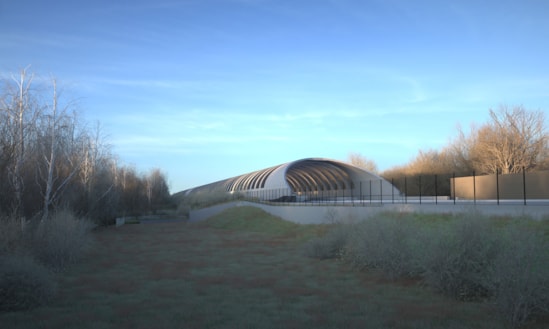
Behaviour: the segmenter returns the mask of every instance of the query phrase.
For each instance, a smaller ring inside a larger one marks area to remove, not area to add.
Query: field
[[[303,250],[307,241],[323,232],[327,228],[320,226],[302,226],[282,221],[253,208],[242,207],[232,209],[205,222],[199,223],[180,222],[126,225],[118,228],[110,227],[94,232],[95,246],[84,260],[60,275],[58,296],[50,305],[23,312],[0,313],[0,327],[5,328],[271,328],[501,328],[506,326],[492,309],[489,303],[455,301],[432,291],[417,280],[410,279],[393,281],[387,280],[382,273],[375,270],[357,271],[336,259],[322,260],[306,257]],[[547,323],[537,323],[527,328],[544,328]]]

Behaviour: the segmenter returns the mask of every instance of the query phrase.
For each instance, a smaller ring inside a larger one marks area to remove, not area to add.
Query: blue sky
[[[0,1],[0,74],[7,75],[31,64],[31,70],[40,75],[54,74],[79,102],[79,110],[87,121],[99,120],[120,160],[144,172],[156,166],[164,170],[174,192],[305,157],[321,157],[345,160],[349,152],[358,152],[375,161],[381,170],[409,162],[420,150],[439,149],[456,135],[456,127],[487,122],[489,108],[497,109],[501,104],[522,105],[529,109],[549,112],[549,2],[542,0],[505,1],[311,0],[225,0],[41,1]]]

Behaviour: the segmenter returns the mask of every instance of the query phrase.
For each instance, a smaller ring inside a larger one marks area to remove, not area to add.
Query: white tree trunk
[[[47,165],[46,186],[44,195],[43,206],[43,210],[42,221],[47,220],[49,216],[49,208],[53,199],[51,199],[53,186],[54,181],[53,174],[56,158],[56,154],[57,114],[57,96],[56,83],[53,79],[53,98],[51,120],[49,125],[50,143],[50,150],[49,155],[44,157],[44,160]]]
[[[77,143],[72,135],[74,134],[74,123],[69,121],[65,111],[59,111],[58,104],[57,85],[55,79],[52,79],[53,95],[53,99],[50,120],[48,120],[49,147],[48,151],[44,156],[44,162],[47,172],[44,181],[45,187],[43,197],[43,206],[42,221],[47,220],[49,216],[49,209],[55,201],[59,195],[73,178],[80,171],[81,160],[77,160],[77,164],[70,158],[74,155],[69,152],[74,152],[73,146]],[[58,160],[63,160],[70,166],[70,173],[55,187],[58,177],[54,175]],[[61,129],[67,129],[69,136],[60,136]],[[63,155],[57,154],[61,150],[65,150]],[[63,138],[68,139],[70,136],[70,140],[62,140]],[[63,141],[65,144],[61,145]],[[62,158],[59,156],[65,156]]]
[[[23,192],[23,186],[22,169],[26,158],[25,147],[25,113],[29,108],[30,104],[28,99],[29,95],[29,91],[33,80],[33,75],[27,77],[26,69],[22,69],[17,80],[14,76],[13,79],[17,86],[17,98],[14,111],[11,115],[15,122],[14,133],[16,147],[15,148],[15,160],[13,169],[11,173],[11,178],[14,189],[15,199],[14,209],[13,210],[16,215],[22,218],[23,216],[22,196]]]

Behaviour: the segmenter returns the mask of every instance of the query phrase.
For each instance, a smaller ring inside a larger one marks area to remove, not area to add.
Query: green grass
[[[302,251],[304,241],[322,231],[324,226],[302,226],[282,221],[253,208],[235,208],[202,223],[168,223],[132,225],[102,229],[95,232],[96,246],[84,261],[72,267],[60,277],[58,298],[49,305],[25,312],[0,313],[0,324],[3,329],[18,328],[282,328],[385,328],[404,329],[427,328],[503,328],[503,324],[485,303],[456,302],[432,292],[413,280],[389,281],[378,271],[357,272],[337,260],[318,260],[305,257]]]
[[[219,214],[208,219],[200,224],[208,227],[243,232],[252,232],[275,236],[289,236],[301,239],[309,238],[325,231],[326,225],[302,225],[283,220],[280,218],[269,214],[257,207],[245,206],[230,208]]]

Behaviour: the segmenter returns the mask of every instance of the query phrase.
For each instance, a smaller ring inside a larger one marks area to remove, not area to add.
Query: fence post
[[[434,177],[435,185],[435,203],[437,206],[438,202],[438,197],[437,182],[437,176],[435,173]]]
[[[453,172],[453,178],[452,182],[453,182],[452,186],[453,192],[453,197],[454,195],[453,201],[454,205],[456,204],[456,200],[457,198],[455,190],[456,182],[455,178],[456,180],[455,172]]]
[[[383,195],[382,184],[383,180],[381,178],[380,181],[380,205],[383,204]]]
[[[499,188],[499,169],[496,169],[496,189],[497,205],[501,204],[500,203],[500,199]]]
[[[360,195],[361,205],[364,206],[363,198],[362,185],[362,181],[359,182],[360,186]]]
[[[405,205],[407,202],[407,179],[405,175],[404,177],[404,181],[405,197]]]
[[[391,192],[392,198],[392,202],[394,205],[394,178],[391,178],[391,188],[392,194]]]
[[[372,200],[372,180],[369,180],[369,202],[371,206]]]
[[[422,204],[422,195],[421,186],[422,188],[421,183],[421,175],[419,175],[419,204]]]
[[[324,195],[323,197],[324,187],[321,191],[320,195],[319,204],[319,205],[323,205],[322,204],[324,200],[323,201]]]
[[[476,178],[475,171],[473,171],[473,191],[474,203],[476,206]]]
[[[523,191],[524,205],[527,205],[526,189],[525,174],[525,169],[523,166],[522,170],[523,186]]]

